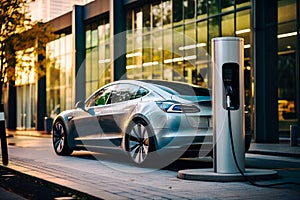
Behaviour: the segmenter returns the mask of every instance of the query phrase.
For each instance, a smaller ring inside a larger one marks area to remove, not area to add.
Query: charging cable
[[[230,136],[231,147],[235,164],[238,170],[244,179],[250,183],[251,184],[258,187],[272,187],[282,185],[291,184],[300,186],[300,183],[294,182],[285,182],[270,184],[259,184],[252,180],[250,180],[252,179],[244,174],[244,173],[241,169],[237,161],[233,140],[231,123],[230,106],[230,98],[229,94],[233,93],[232,92],[232,89],[229,89],[232,87],[228,86],[230,87],[226,87],[226,102],[228,114],[228,121]]]

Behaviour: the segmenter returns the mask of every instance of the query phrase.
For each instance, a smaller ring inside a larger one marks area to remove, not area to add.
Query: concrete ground
[[[69,188],[71,193],[79,192],[72,199],[82,197],[89,199],[200,199],[281,199],[298,200],[300,195],[300,187],[296,185],[284,185],[272,188],[256,187],[244,182],[220,183],[211,182],[182,180],[177,178],[177,172],[182,166],[195,167],[211,166],[211,162],[206,160],[197,162],[194,161],[182,160],[163,170],[155,170],[140,169],[125,163],[119,163],[115,160],[108,159],[104,156],[100,157],[105,161],[93,160],[88,153],[76,153],[70,157],[59,157],[54,154],[51,148],[51,140],[49,135],[42,132],[28,131],[8,132],[8,135],[14,136],[8,140],[9,146],[10,164],[5,167],[38,179],[57,184],[57,185]],[[300,182],[300,146],[292,147],[287,142],[277,144],[266,144],[252,143],[249,151],[246,155],[247,168],[271,168],[277,170],[281,178],[277,180],[267,181],[260,182],[265,184],[289,181]],[[1,199],[24,199],[21,195],[17,195],[0,187]],[[27,138],[31,143],[27,144],[25,139],[20,139],[20,145],[16,145],[18,136]],[[1,174],[1,179],[5,178],[5,174]],[[26,199],[35,199],[25,196]]]

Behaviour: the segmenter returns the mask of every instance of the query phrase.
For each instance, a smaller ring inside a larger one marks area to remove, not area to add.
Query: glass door
[[[32,129],[30,128],[35,128],[35,122],[36,108],[35,104],[36,90],[36,85],[34,84],[29,84],[25,85],[19,86],[17,88],[17,129],[21,130]]]

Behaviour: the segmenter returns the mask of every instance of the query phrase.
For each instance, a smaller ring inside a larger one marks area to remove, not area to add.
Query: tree
[[[45,46],[47,43],[55,38],[54,34],[50,26],[46,24],[39,22],[31,22],[26,12],[26,0],[1,0],[0,9],[0,78],[0,100],[2,96],[2,87],[6,80],[8,82],[15,79],[15,68],[18,62],[20,64],[20,58],[27,56],[31,54],[35,54],[40,59],[36,59],[35,65],[37,73],[39,74],[39,77],[44,75],[44,70],[43,68],[46,61],[45,56],[46,58]],[[22,67],[18,69],[22,71]]]
[[[19,73],[21,71],[31,70],[33,66],[39,78],[45,75],[45,69],[46,63],[50,61],[46,57],[46,44],[51,41],[55,39],[55,36],[53,32],[51,27],[47,24],[39,22],[35,22],[37,23],[32,24],[30,29],[24,32],[18,33],[19,34],[14,34],[12,38],[13,48],[18,54],[16,60],[16,62],[14,66],[18,66]],[[28,58],[33,55],[35,56],[35,60],[26,60],[22,58],[26,57]],[[24,63],[28,67],[24,69]],[[12,56],[17,56],[15,55],[12,54]]]
[[[39,22],[32,22],[26,12],[26,0],[1,0],[0,3],[0,100],[2,100],[3,93],[2,89],[5,83],[8,83],[8,87],[13,87],[16,78],[16,74],[20,74],[24,75],[25,72],[31,72],[33,67],[40,78],[45,75],[45,62],[47,62],[46,55],[46,44],[55,38],[54,34],[49,25]],[[34,59],[30,59],[33,55]]]
[[[1,0],[0,9],[0,55],[0,99],[2,99],[2,88],[5,81],[6,74],[8,79],[13,78],[13,74],[14,70],[13,70],[15,62],[15,58],[14,54],[15,54],[13,42],[12,38],[14,34],[15,34],[19,31],[23,31],[30,27],[25,23],[30,21],[26,18],[25,10],[25,6],[26,0]]]

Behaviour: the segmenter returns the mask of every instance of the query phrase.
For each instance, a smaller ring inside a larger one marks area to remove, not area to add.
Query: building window
[[[207,18],[207,4],[206,0],[198,0],[197,3],[197,15],[198,19],[202,19]]]
[[[190,19],[195,19],[196,8],[195,4],[196,6],[196,0],[183,0],[184,16],[184,18],[186,21]]]
[[[17,61],[15,71],[16,78],[15,82],[16,90],[18,101],[16,109],[16,117],[17,115],[16,123],[18,129],[22,129],[31,128],[35,126],[36,102],[36,86],[37,76],[35,68],[35,63],[37,59],[36,53],[35,53],[33,48],[28,48],[30,49],[25,50],[26,54],[21,51],[17,51]]]
[[[208,12],[210,16],[218,14],[220,12],[219,10],[220,4],[219,0],[209,0],[208,2],[207,0],[208,6]]]
[[[100,87],[110,82],[110,45],[109,41],[110,37],[109,36],[110,32],[109,25],[106,21],[100,21],[99,23],[95,23],[86,25],[86,63],[85,61],[86,67],[86,96],[89,96],[96,90]]]
[[[293,124],[297,124],[295,103],[296,99],[296,64],[297,34],[296,19],[297,21],[296,12],[296,0],[288,0],[286,1],[278,1],[278,36],[277,34],[278,42],[278,105],[279,127],[279,132],[285,132],[289,131],[289,126]]]
[[[188,82],[208,87],[211,87],[211,82],[210,43],[212,38],[220,36],[247,36],[247,47],[251,47],[250,40],[250,1],[214,0],[161,0],[154,3],[150,3],[134,8],[127,9],[127,42],[127,79],[137,79],[141,78],[150,79],[162,79]],[[244,28],[247,32],[235,32]]]
[[[75,104],[74,100],[73,83],[73,67],[72,56],[73,52],[72,47],[72,34],[60,34],[57,39],[47,44],[46,51],[47,49],[47,59],[49,59],[46,70],[46,85],[47,107],[47,116],[58,114],[59,110],[64,110],[72,108]]]

